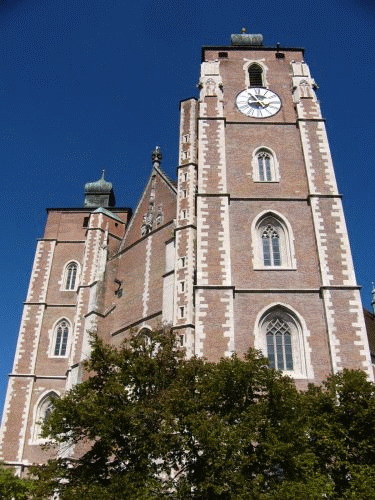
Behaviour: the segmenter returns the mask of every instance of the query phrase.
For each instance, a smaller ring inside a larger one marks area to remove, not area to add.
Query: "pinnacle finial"
[[[162,159],[162,154],[159,146],[156,146],[151,155],[153,166],[159,166]]]
[[[242,33],[246,33],[247,31],[246,27],[242,27],[241,32]]]
[[[105,180],[105,168],[104,170],[103,168],[102,173],[101,179]]]

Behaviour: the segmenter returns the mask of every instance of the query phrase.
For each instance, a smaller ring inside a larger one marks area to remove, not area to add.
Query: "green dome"
[[[111,192],[112,188],[112,183],[109,182],[104,179],[104,174],[105,172],[104,169],[101,178],[97,181],[93,182],[89,182],[85,184],[85,194],[95,193],[96,194],[107,194]]]

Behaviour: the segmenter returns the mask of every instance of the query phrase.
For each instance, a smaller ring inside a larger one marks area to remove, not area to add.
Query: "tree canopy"
[[[33,498],[46,498],[54,492],[59,492],[61,500],[79,498],[91,500],[135,499],[140,500],[163,499],[216,500],[281,499],[350,499],[373,498],[375,489],[375,388],[361,371],[344,371],[331,377],[320,387],[312,385],[305,391],[298,391],[291,379],[270,368],[266,359],[259,352],[251,350],[242,358],[235,355],[213,364],[199,358],[186,359],[183,352],[176,347],[174,333],[163,329],[147,337],[133,336],[120,347],[112,347],[93,336],[91,358],[86,363],[86,370],[91,375],[60,399],[53,401],[54,409],[44,426],[43,433],[50,440],[47,446],[56,448],[56,457],[43,466],[34,467],[32,474],[38,479]]]
[[[32,492],[33,485],[33,481],[24,478],[20,478],[16,476],[14,472],[11,468],[7,467],[0,463],[0,498],[6,500],[28,500]]]

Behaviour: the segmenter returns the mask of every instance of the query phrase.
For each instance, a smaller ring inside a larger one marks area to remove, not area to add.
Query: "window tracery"
[[[275,316],[268,324],[266,328],[267,354],[271,367],[284,371],[289,370],[293,370],[293,357],[292,353],[291,330],[290,326],[282,318]]]
[[[296,264],[294,250],[294,243],[292,230],[288,221],[279,214],[275,212],[264,212],[256,217],[252,224],[252,241],[254,269],[266,269],[273,270],[296,269]]]
[[[252,158],[253,176],[254,181],[259,182],[277,182],[280,180],[279,167],[277,159],[275,153],[269,148],[263,146],[254,150]]]
[[[306,324],[301,316],[287,304],[275,303],[277,304],[271,304],[260,311],[255,323],[255,340],[254,344],[255,348],[260,349],[269,360],[270,367],[282,371],[295,378],[313,378],[313,373],[307,340],[309,333],[306,328]]]
[[[267,226],[263,228],[262,233],[263,259],[264,266],[280,266],[281,264],[280,246],[279,239],[279,233],[277,229],[271,224],[267,224]]]
[[[55,328],[54,335],[54,339],[53,356],[61,357],[65,357],[67,354],[67,349],[69,336],[70,326],[69,322],[64,319],[59,321]]]
[[[78,264],[75,262],[71,262],[66,265],[65,269],[64,278],[64,289],[67,290],[74,290],[77,288],[78,278]]]
[[[269,153],[265,151],[261,151],[258,155],[259,178],[262,181],[270,181],[272,180],[271,169],[271,157]]]
[[[36,406],[34,413],[34,426],[32,434],[32,442],[38,443],[43,442],[41,435],[42,427],[47,421],[50,416],[53,409],[53,401],[60,397],[55,391],[51,391],[41,397]]]

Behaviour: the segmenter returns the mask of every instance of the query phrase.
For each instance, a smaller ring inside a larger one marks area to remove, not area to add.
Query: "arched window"
[[[56,325],[54,333],[54,341],[53,356],[65,357],[67,354],[67,348],[69,336],[70,325],[67,320],[63,319]]]
[[[261,350],[269,360],[270,367],[283,371],[296,378],[313,378],[313,372],[310,360],[309,349],[307,341],[308,334],[305,323],[298,313],[288,306],[283,304],[274,304],[260,312],[256,321],[255,332],[255,347]]]
[[[257,156],[258,160],[259,174],[259,179],[262,181],[270,181],[272,180],[271,169],[271,157],[269,153],[265,151],[260,151]]]
[[[261,147],[254,150],[252,158],[253,176],[254,181],[259,182],[278,182],[280,179],[278,162],[275,153],[270,149],[265,147]]]
[[[65,267],[64,288],[66,290],[75,290],[77,282],[78,266],[76,262],[71,262]]]
[[[151,338],[152,330],[148,327],[142,327],[137,334],[137,338],[141,340],[145,346],[150,346],[152,341]]]
[[[252,242],[254,262],[254,269],[272,269],[276,270],[289,269],[296,269],[296,265],[294,253],[293,235],[291,227],[287,220],[279,214],[275,212],[263,212],[252,222]]]
[[[144,352],[147,352],[149,356],[154,357],[158,352],[160,346],[158,342],[155,341],[155,337],[153,337],[153,333],[152,329],[148,326],[143,326],[137,334],[137,337],[140,341],[140,346]]]
[[[41,433],[43,424],[47,421],[52,411],[53,407],[53,401],[59,397],[58,393],[51,391],[41,397],[36,406],[34,413],[34,428],[32,434],[32,441],[37,442],[41,440]]]
[[[262,87],[263,85],[263,72],[262,68],[259,64],[255,63],[254,63],[249,66],[248,70],[249,76],[250,87]]]
[[[276,368],[280,370],[293,370],[292,340],[291,337],[291,326],[281,317],[275,316],[267,323],[266,328],[267,355],[272,368]]]
[[[262,234],[263,262],[264,266],[281,266],[280,239],[279,228],[275,224],[269,223],[262,228]]]

